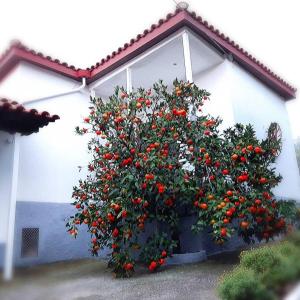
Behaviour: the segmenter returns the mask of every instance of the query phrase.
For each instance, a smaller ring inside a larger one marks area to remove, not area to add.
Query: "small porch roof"
[[[35,109],[27,109],[21,104],[15,101],[9,100],[4,98],[0,98],[0,130],[8,132],[12,134],[15,133],[19,133],[22,135],[29,135],[35,132],[39,132],[39,128],[46,126],[50,123],[48,122],[53,122],[59,119],[59,115],[50,115],[47,111],[39,112]]]

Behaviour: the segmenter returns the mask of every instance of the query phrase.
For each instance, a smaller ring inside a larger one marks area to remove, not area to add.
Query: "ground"
[[[127,279],[114,279],[111,272],[106,266],[106,262],[102,260],[96,260],[90,259],[71,262],[63,262],[23,269],[16,272],[14,280],[10,283],[0,283],[0,300],[14,300],[18,299],[27,300],[76,300],[128,299],[133,300],[137,299],[150,300],[158,299],[162,300],[171,299],[190,300],[188,299],[207,300],[218,300],[215,289],[220,276],[226,271],[230,270],[236,262],[237,255],[231,253],[226,255],[222,255],[222,260],[217,256],[212,258],[205,262],[178,266],[166,266],[156,273],[151,274],[143,268],[139,268],[134,277]]]

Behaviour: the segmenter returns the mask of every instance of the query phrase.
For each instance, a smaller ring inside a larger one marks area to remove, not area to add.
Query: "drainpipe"
[[[18,176],[19,166],[19,150],[20,134],[16,133],[14,136],[13,155],[12,177],[9,202],[9,215],[7,232],[7,236],[5,249],[4,272],[4,280],[11,280],[13,275],[13,258],[14,242],[15,220],[16,203],[17,197]]]
[[[21,103],[24,105],[29,104],[40,101],[48,99],[50,99],[54,98],[71,94],[82,91],[87,85],[86,84],[86,78],[83,77],[82,80],[82,84],[78,87],[74,89],[73,89],[63,92],[51,95],[38,98],[24,101],[24,102]]]

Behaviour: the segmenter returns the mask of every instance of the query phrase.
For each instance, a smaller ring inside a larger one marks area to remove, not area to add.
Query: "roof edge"
[[[173,13],[168,14],[165,19],[160,19],[158,23],[153,25],[128,43],[126,43],[116,51],[104,58],[95,65],[85,69],[79,69],[58,60],[42,54],[26,47],[18,41],[13,42],[10,47],[0,58],[0,82],[21,61],[25,61],[43,68],[60,74],[80,82],[83,77],[87,79],[88,84],[98,79],[132,59],[158,43],[181,28],[185,26],[193,31],[206,40],[215,48],[217,43],[226,53],[231,54],[235,61],[257,78],[272,89],[286,100],[288,100],[296,98],[296,89],[281,78],[232,40],[209,24],[194,12],[191,12],[185,9],[178,9]]]
[[[234,60],[241,65],[253,75],[263,82],[278,93],[287,100],[290,100],[296,98],[296,91],[298,90],[277,75],[271,70],[228,37],[227,37],[217,29],[210,25],[206,21],[202,21],[201,17],[197,17],[195,13],[184,12],[186,13],[186,23],[185,25],[201,36],[207,40],[211,39],[215,41],[218,45],[225,49],[227,53],[232,55]]]
[[[10,46],[8,50],[0,57],[0,81],[4,79],[21,61],[27,62],[37,66],[57,73],[80,82],[82,77],[90,78],[90,72],[87,70],[78,69],[74,66],[53,58],[50,56],[46,56],[40,52],[37,52],[27,47],[18,41],[13,41]]]
[[[27,109],[21,104],[16,101],[13,101],[6,98],[0,98],[0,130],[3,130],[12,134],[19,132],[23,135],[28,135],[35,132],[38,132],[41,127],[47,126],[50,122],[54,122],[61,118],[57,115],[50,115],[49,112],[45,111],[38,112],[36,109]]]

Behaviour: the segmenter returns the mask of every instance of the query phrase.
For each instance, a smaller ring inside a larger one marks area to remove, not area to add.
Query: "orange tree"
[[[104,247],[111,248],[111,258],[109,264],[118,276],[128,276],[132,274],[137,257],[135,250],[139,253],[139,259],[145,262],[151,271],[156,270],[172,252],[177,241],[173,238],[178,226],[180,209],[183,207],[198,217],[191,229],[196,232],[210,227],[212,238],[221,245],[236,232],[248,242],[258,239],[268,239],[285,228],[285,222],[279,211],[271,190],[279,183],[280,178],[272,167],[280,144],[267,138],[261,141],[257,139],[251,125],[246,126],[239,124],[222,132],[218,130],[221,120],[201,113],[201,107],[209,98],[209,92],[198,88],[195,84],[175,80],[171,90],[161,82],[155,84],[151,90],[139,89],[129,94],[123,89],[118,87],[107,102],[96,98],[91,100],[90,114],[83,120],[87,125],[83,128],[76,127],[77,134],[90,134],[91,138],[88,145],[92,158],[88,166],[89,175],[74,188],[73,195],[76,214],[70,218],[67,224],[69,233],[76,236],[78,232],[77,225],[86,224],[91,235],[91,252],[95,255]],[[166,232],[155,229],[146,242],[142,243],[139,237],[146,225],[154,221],[165,224]]]

